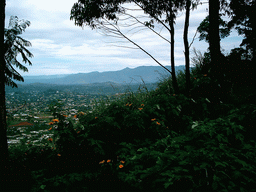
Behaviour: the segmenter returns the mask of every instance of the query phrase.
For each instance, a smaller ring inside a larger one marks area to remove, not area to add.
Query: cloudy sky
[[[158,66],[158,64],[142,51],[137,48],[125,39],[106,36],[101,30],[92,30],[89,26],[81,27],[75,26],[74,21],[70,21],[70,12],[73,5],[78,0],[6,0],[6,18],[5,23],[7,29],[9,22],[10,15],[16,16],[20,19],[28,20],[32,23],[21,36],[32,43],[32,47],[28,48],[34,56],[31,60],[32,66],[25,64],[30,72],[24,73],[20,71],[20,74],[26,76],[64,74],[86,73],[94,71],[115,71],[123,69],[127,67],[132,68],[140,66]],[[138,31],[141,28],[137,28],[129,32],[133,28],[121,27],[121,31],[125,33],[131,39],[155,57],[162,65],[170,65],[170,44],[149,30],[145,30]],[[175,31],[175,66],[184,65],[184,52],[183,37],[184,13],[179,13],[176,20]],[[189,30],[189,42],[191,42],[200,23],[208,14],[207,9],[207,4],[198,6],[191,14]],[[221,46],[227,53],[233,48],[238,47],[242,39],[235,30],[229,37],[221,41]],[[208,44],[198,40],[198,33],[191,47],[191,55],[193,58],[192,47],[203,52],[208,48]],[[155,28],[165,38],[169,39],[169,34],[160,25]],[[130,13],[137,16],[143,16],[143,12],[137,11],[131,11]],[[135,20],[124,20],[121,25],[133,23]],[[130,4],[126,8],[139,8]],[[124,48],[124,46],[133,48]]]

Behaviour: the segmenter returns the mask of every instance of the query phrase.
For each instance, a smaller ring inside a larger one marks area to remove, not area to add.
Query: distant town
[[[22,122],[27,122],[27,124],[46,124],[50,122],[53,118],[53,111],[50,110],[49,106],[51,105],[56,108],[59,107],[56,105],[63,105],[61,109],[62,112],[69,117],[73,117],[80,112],[90,113],[94,109],[96,105],[100,105],[100,101],[110,101],[125,94],[125,92],[129,92],[129,90],[135,92],[139,89],[144,89],[139,84],[128,87],[115,85],[115,86],[105,83],[99,83],[101,84],[87,85],[77,85],[73,86],[69,85],[66,86],[62,85],[55,86],[55,85],[42,84],[38,84],[24,85],[17,88],[12,88],[8,87],[6,91],[7,120],[8,126],[23,126]],[[148,90],[153,90],[156,86],[156,84],[148,84],[146,86]]]

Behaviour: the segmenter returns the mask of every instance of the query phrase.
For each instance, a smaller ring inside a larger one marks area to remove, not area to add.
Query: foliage
[[[58,190],[97,191],[103,190],[116,191],[144,191],[148,190],[163,191],[237,191],[241,190],[250,191],[250,187],[255,188],[255,140],[252,135],[255,128],[256,106],[252,104],[239,105],[231,103],[215,103],[209,98],[202,95],[192,94],[190,98],[180,95],[173,94],[170,85],[171,78],[160,81],[157,89],[153,91],[142,91],[138,93],[128,93],[114,101],[102,100],[100,105],[90,113],[80,112],[71,119],[59,112],[49,125],[48,132],[54,135],[41,141],[46,146],[35,146],[26,143],[10,149],[11,158],[18,162],[20,166],[25,166],[30,180],[33,191],[54,191]],[[192,68],[191,75],[192,90],[202,84],[211,85],[211,81],[198,70]],[[181,90],[185,90],[185,72],[179,72],[178,81]]]
[[[56,116],[59,115],[63,108],[63,106],[64,104],[59,100],[55,101],[52,101],[49,106],[49,109],[52,114],[53,114],[54,118],[58,117]]]
[[[256,5],[254,0],[233,0],[230,2],[228,14],[231,16],[231,20],[229,21],[228,26],[230,29],[234,27],[238,32],[239,35],[243,35],[245,37],[242,42],[240,46],[245,46],[248,51],[254,52],[254,58],[255,56],[255,40],[256,42],[255,34],[255,30],[254,13],[255,7]]]
[[[198,30],[200,34],[199,39],[199,41],[204,40],[207,42],[209,42],[209,16],[207,16],[200,24],[198,28],[196,29]],[[220,34],[220,38],[222,39],[230,35],[230,28],[229,30],[228,25],[226,21],[224,21],[219,15],[219,21],[220,29],[219,27]]]
[[[4,44],[5,60],[6,64],[5,73],[5,82],[8,86],[17,87],[17,85],[12,79],[20,81],[24,81],[23,77],[13,68],[13,64],[14,65],[20,69],[25,72],[29,70],[17,60],[18,53],[22,55],[23,62],[27,63],[28,61],[29,65],[33,65],[32,64],[27,57],[33,57],[33,54],[26,49],[26,47],[31,46],[30,42],[20,37],[19,35],[21,35],[30,24],[30,22],[28,21],[20,20],[19,21],[17,16],[11,16],[10,18],[9,25],[8,29],[4,29]]]
[[[249,191],[255,187],[255,164],[253,163],[255,151],[255,142],[245,140],[243,136],[245,128],[229,120],[239,116],[234,113],[224,118],[219,118],[214,120],[196,121],[189,131],[185,134],[180,136],[174,134],[166,137],[149,146],[138,148],[138,146],[130,146],[126,143],[121,143],[127,150],[123,149],[124,155],[120,157],[126,157],[126,162],[128,167],[127,172],[120,172],[123,178],[133,184],[138,178],[142,180],[142,185],[134,184],[144,189],[156,189],[159,191],[212,191]],[[138,152],[133,152],[135,150]]]

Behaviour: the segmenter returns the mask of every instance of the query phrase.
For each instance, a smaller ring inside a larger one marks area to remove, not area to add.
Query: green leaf
[[[196,122],[193,122],[192,126],[192,130],[193,129],[199,125],[198,121],[194,121]]]
[[[45,185],[41,185],[40,188],[43,189],[47,186]]]
[[[136,151],[148,151],[148,149],[146,148],[140,148]]]
[[[202,169],[209,167],[209,164],[207,163],[202,163],[200,166],[201,170]]]
[[[187,160],[182,160],[184,161],[180,161],[179,164],[180,165],[187,165],[188,164]]]
[[[137,156],[134,156],[130,159],[133,160],[137,159]]]
[[[235,162],[237,162],[243,165],[243,167],[247,167],[247,163],[246,162],[239,159],[235,159]]]
[[[163,164],[163,162],[161,158],[160,157],[156,158],[158,159],[156,162],[156,164],[161,164],[159,165]]]

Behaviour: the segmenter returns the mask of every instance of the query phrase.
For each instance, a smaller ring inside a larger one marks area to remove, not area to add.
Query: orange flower
[[[128,103],[124,106],[128,106],[129,104]]]
[[[48,130],[52,130],[52,126],[51,128]]]
[[[101,164],[105,162],[105,160],[104,160],[99,163],[100,164]]]
[[[160,123],[158,122],[155,123],[158,125],[160,125]]]
[[[204,74],[204,76],[207,76],[207,74]]]
[[[84,112],[80,112],[79,114],[84,115]]]
[[[143,108],[137,108],[141,111]]]
[[[59,156],[61,156],[61,154],[56,154]]]
[[[77,134],[81,132],[79,131],[78,131]]]
[[[172,95],[175,96],[175,94]]]
[[[132,104],[129,104],[130,107]]]
[[[77,118],[77,115],[74,115],[74,118]]]
[[[95,117],[95,119],[98,119],[98,117]]]
[[[119,168],[123,168],[123,165],[119,165]]]
[[[50,121],[49,125],[53,125],[55,123],[51,122]]]
[[[58,121],[60,120],[56,119],[51,120],[54,122],[60,122]]]
[[[155,118],[153,119],[151,119],[151,121],[155,121],[157,119]]]
[[[107,160],[107,163],[111,162],[111,160]]]
[[[53,139],[51,138],[49,138],[48,141],[53,141]]]
[[[124,164],[126,162],[124,161],[119,161]]]
[[[65,117],[69,117],[67,115],[63,115]]]
[[[144,106],[144,104],[141,104],[141,106]]]

